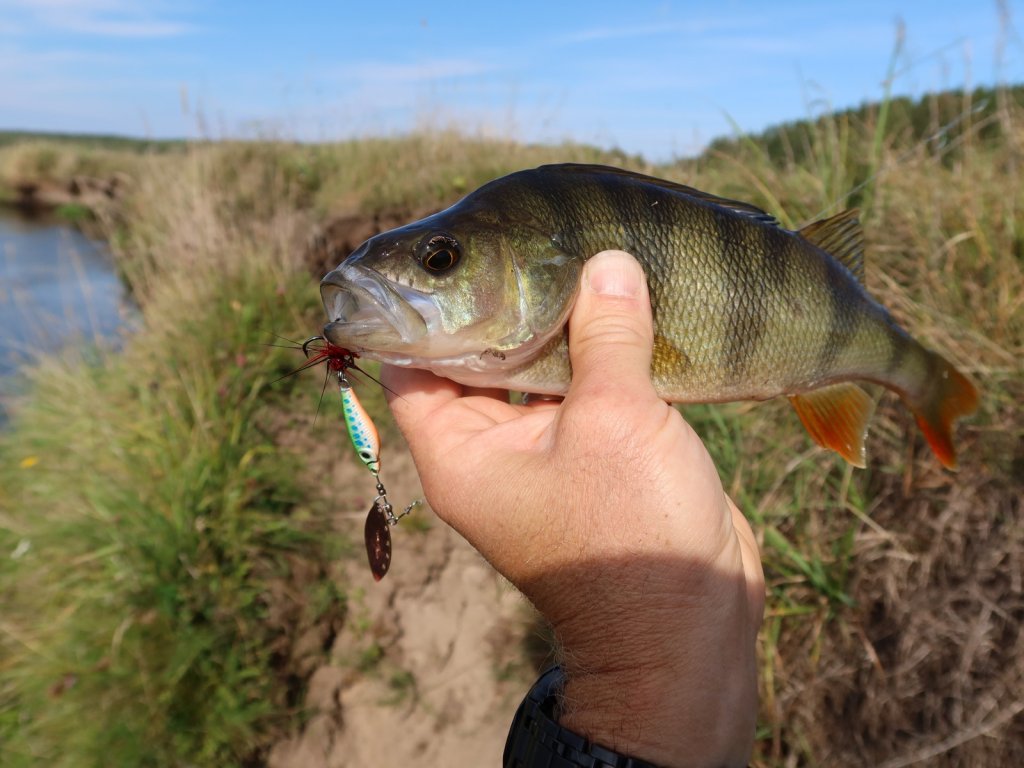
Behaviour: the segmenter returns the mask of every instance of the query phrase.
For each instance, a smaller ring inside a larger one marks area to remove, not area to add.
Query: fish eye
[[[418,249],[418,259],[422,267],[427,271],[434,274],[439,274],[447,271],[454,267],[460,260],[461,252],[458,241],[449,234],[436,234],[423,241]]]

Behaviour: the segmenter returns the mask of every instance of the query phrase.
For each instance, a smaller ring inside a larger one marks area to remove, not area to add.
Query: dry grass
[[[870,470],[850,477],[792,469],[818,488],[796,496],[788,483],[773,485],[787,491],[753,508],[768,533],[774,523],[803,553],[820,553],[823,562],[842,574],[851,607],[840,607],[810,578],[792,587],[793,574],[772,564],[772,546],[766,552],[774,595],[762,639],[764,662],[761,762],[766,765],[1024,765],[1024,577],[1024,517],[1020,500],[1024,489],[1024,305],[1024,192],[1019,181],[1024,154],[1024,114],[1005,100],[996,114],[1004,132],[1000,142],[981,142],[977,137],[984,125],[966,125],[956,143],[943,145],[884,135],[875,177],[861,180],[854,171],[876,132],[874,124],[827,124],[814,135],[810,167],[796,167],[747,147],[737,156],[711,158],[697,169],[700,184],[735,195],[744,183],[761,192],[761,202],[796,225],[832,209],[847,190],[864,181],[872,194],[865,218],[868,241],[867,286],[921,342],[947,355],[978,381],[984,396],[979,414],[958,431],[962,470],[954,475],[938,470],[907,413],[890,397],[883,398],[869,442]],[[965,95],[964,116],[976,111]]]
[[[118,173],[136,177],[144,159],[132,152],[94,147],[83,147],[73,144],[42,140],[27,140],[0,147],[0,185],[11,188],[24,183],[65,185],[77,177],[105,177]]]

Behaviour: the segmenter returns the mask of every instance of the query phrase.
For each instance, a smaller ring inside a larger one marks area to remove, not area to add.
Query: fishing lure
[[[379,476],[380,466],[380,441],[378,431],[357,397],[343,371],[338,371],[337,376],[341,397],[344,418],[349,436],[357,455],[374,477]]]
[[[346,374],[350,368],[366,375],[355,363],[355,354],[344,348],[332,344],[321,336],[314,336],[302,343],[302,349],[308,360],[306,368],[326,361],[329,370],[336,374],[347,432],[358,457],[375,479],[377,494],[368,513],[364,529],[364,539],[371,572],[376,581],[380,581],[389,570],[392,554],[390,527],[396,524],[419,504],[419,500],[411,503],[397,516],[387,496],[387,492],[379,476],[381,466],[379,434],[371,418],[358,399]],[[311,346],[316,342],[322,343],[318,349]]]

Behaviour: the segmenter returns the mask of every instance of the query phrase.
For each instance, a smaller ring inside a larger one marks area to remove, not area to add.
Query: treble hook
[[[301,348],[307,360],[310,356],[309,345],[317,341],[326,341],[325,337],[318,335],[309,338],[303,342]]]

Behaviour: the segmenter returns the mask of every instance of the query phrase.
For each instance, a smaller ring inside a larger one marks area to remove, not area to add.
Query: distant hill
[[[969,133],[974,141],[988,143],[999,139],[1006,128],[1001,115],[1009,114],[1008,107],[1024,107],[1024,84],[995,89],[979,87],[972,91],[956,90],[927,94],[919,98],[893,97],[888,101],[884,134],[896,146],[910,146],[926,141],[936,150],[950,149]],[[881,101],[838,112],[831,112],[817,118],[792,121],[771,127],[760,133],[736,137],[724,137],[714,140],[705,151],[705,155],[734,154],[743,145],[755,144],[775,163],[802,164],[808,160],[815,147],[815,138],[830,126],[845,125],[863,135],[874,131],[886,107]]]
[[[18,130],[0,130],[0,147],[20,142],[35,141],[43,141],[74,144],[78,146],[99,149],[115,149],[141,152],[148,151],[163,151],[183,145],[186,141],[182,139],[148,139],[109,134],[68,133]]]

